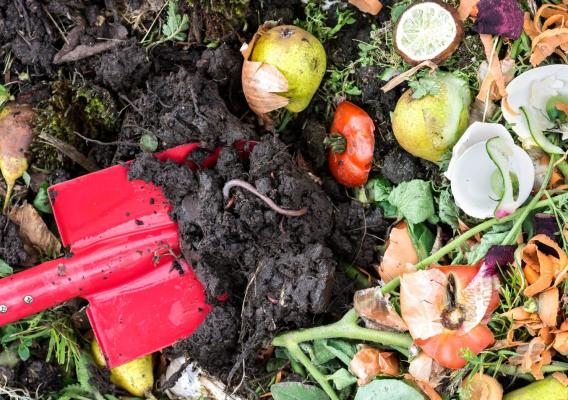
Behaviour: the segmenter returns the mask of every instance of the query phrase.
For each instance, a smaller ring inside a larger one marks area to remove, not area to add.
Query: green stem
[[[488,229],[497,224],[505,223],[516,219],[526,212],[527,209],[531,210],[545,207],[551,204],[563,201],[568,201],[568,193],[564,193],[551,198],[538,201],[534,205],[530,204],[505,217],[499,219],[495,218],[486,221],[474,227],[457,237],[453,240],[428,257],[427,257],[415,265],[416,269],[423,269],[428,266],[439,261],[442,257],[451,252],[460,246],[467,240],[481,232]],[[389,293],[397,289],[400,283],[400,278],[398,277],[392,280],[382,287],[383,294]]]
[[[272,344],[278,347],[285,347],[294,358],[300,362],[324,390],[332,400],[337,400],[339,399],[325,377],[302,351],[299,346],[299,343],[317,340],[335,338],[340,338],[358,340],[379,343],[383,345],[395,347],[408,357],[409,349],[413,342],[412,338],[407,334],[379,331],[362,327],[357,324],[358,318],[357,313],[353,308],[345,314],[341,320],[329,325],[300,330],[289,332],[279,335],[273,339]]]
[[[299,346],[298,343],[290,343],[286,347],[291,356],[303,364],[312,377],[319,383],[322,388],[332,400],[339,400],[339,398],[325,377],[309,359],[304,353]]]
[[[564,178],[564,181],[568,183],[568,161],[564,160],[558,164],[557,167]]]
[[[525,220],[533,209],[536,204],[542,196],[547,187],[553,172],[554,168],[554,164],[557,159],[557,155],[551,154],[549,164],[543,181],[539,190],[533,198],[526,207],[524,207],[523,211],[519,217],[515,221],[512,228],[504,239],[502,244],[507,245],[514,244],[519,233]]]
[[[520,372],[520,368],[516,366],[503,364],[497,369],[497,373],[518,377],[518,378],[529,381],[534,381],[535,379],[532,374]],[[542,367],[541,371],[545,374],[547,373],[560,372],[568,371],[568,363],[562,362],[553,362],[550,364]],[[496,368],[492,366],[487,368],[489,372],[494,373]]]
[[[351,309],[342,319],[335,323],[328,325],[294,331],[282,334],[273,339],[273,345],[286,347],[292,343],[299,343],[316,340],[335,338],[341,338],[359,340],[373,342],[388,346],[394,346],[407,349],[412,345],[412,338],[406,334],[380,331],[362,327],[357,324],[358,316],[355,310]]]

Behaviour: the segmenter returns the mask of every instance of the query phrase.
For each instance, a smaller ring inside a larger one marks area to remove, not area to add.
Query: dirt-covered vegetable
[[[418,89],[409,89],[401,96],[391,117],[394,135],[401,146],[412,155],[432,161],[439,161],[443,154],[453,147],[467,127],[471,97],[470,91],[466,82],[450,73],[438,72],[428,79],[428,87],[418,99],[415,94]]]
[[[110,381],[133,395],[141,397],[151,392],[154,383],[152,355],[151,354],[111,369]],[[106,361],[101,349],[96,340],[91,341],[91,350],[95,363],[101,367],[106,367]]]
[[[14,187],[16,180],[22,176],[28,169],[28,150],[33,138],[33,134],[31,122],[35,115],[33,109],[26,105],[11,103],[4,107],[0,113],[0,170],[3,176],[7,186],[6,196],[4,200],[4,210],[8,206],[12,191]]]
[[[308,32],[298,27],[291,25],[284,25],[276,26],[268,23],[261,26],[249,44],[242,45],[241,51],[245,59],[242,71],[242,81],[244,94],[251,109],[260,116],[266,118],[265,113],[284,107],[294,113],[302,111],[307,107],[320,84],[326,69],[326,53],[318,39]]]
[[[436,0],[415,2],[400,15],[393,34],[393,43],[396,50],[409,64],[416,65],[425,61],[431,61],[435,63],[441,63],[451,56],[457,49],[463,36],[463,27],[456,9],[445,3]]]
[[[325,142],[329,146],[328,159],[328,164],[331,172],[337,181],[347,187],[355,187],[364,185],[367,181],[372,164],[375,141],[374,134],[374,124],[371,118],[364,110],[347,101],[339,104],[336,110],[330,131],[330,135]]]

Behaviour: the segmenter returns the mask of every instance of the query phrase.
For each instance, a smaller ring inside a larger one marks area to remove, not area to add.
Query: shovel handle
[[[0,280],[0,327],[69,300],[74,297],[81,287],[81,281],[75,276],[66,276],[67,260],[63,259],[57,259],[23,271]]]
[[[172,253],[177,253],[179,248],[176,224],[171,223],[165,226],[158,227],[154,226],[150,230],[140,229],[135,233],[127,236],[120,236],[106,242],[99,242],[70,257],[53,260],[23,271],[0,280],[0,327],[7,324],[65,302],[76,297],[88,298],[93,295],[126,283],[156,268],[154,260],[157,254],[168,257],[168,252],[164,255],[163,249],[170,249]]]

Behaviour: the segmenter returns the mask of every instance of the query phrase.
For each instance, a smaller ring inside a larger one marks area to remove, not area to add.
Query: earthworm
[[[258,190],[252,185],[242,180],[238,179],[234,179],[225,183],[223,190],[223,196],[228,199],[231,188],[236,187],[240,187],[247,190],[255,195],[266,203],[271,209],[280,214],[288,216],[300,216],[304,215],[308,211],[307,207],[296,210],[283,209],[276,204],[268,197],[258,192]]]

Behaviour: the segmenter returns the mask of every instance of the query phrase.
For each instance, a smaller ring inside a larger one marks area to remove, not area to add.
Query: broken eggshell
[[[531,136],[528,125],[521,112],[520,107],[525,107],[530,117],[531,122],[535,129],[545,130],[554,127],[554,123],[547,118],[546,107],[547,101],[553,96],[561,96],[568,97],[568,65],[549,65],[531,69],[512,80],[506,87],[507,95],[501,102],[504,119],[512,125],[512,129],[520,138],[524,147],[535,147],[536,143]]]
[[[198,399],[205,398],[213,400],[244,400],[241,396],[227,394],[227,389],[225,385],[216,379],[211,377],[201,370],[197,364],[193,362],[187,364],[187,359],[182,356],[171,361],[165,373],[160,379],[160,386],[163,387],[170,379],[174,374],[179,373],[181,368],[185,367],[173,386],[164,390],[170,399]]]
[[[452,156],[446,175],[451,182],[451,189],[457,205],[468,215],[480,219],[492,217],[499,203],[499,196],[495,191],[492,184],[492,176],[498,168],[487,153],[486,144],[488,140],[496,137],[501,138],[511,151],[508,160],[510,170],[516,174],[519,182],[518,194],[512,203],[507,204],[507,208],[513,210],[520,206],[528,197],[532,189],[535,175],[533,163],[527,153],[513,142],[511,136],[504,126],[497,124],[476,122],[468,128],[453,149]]]

